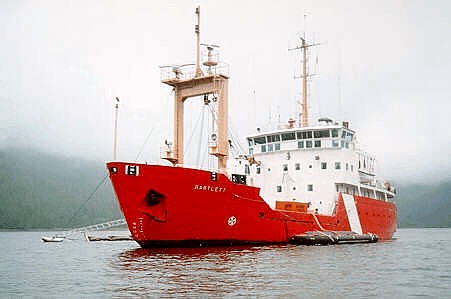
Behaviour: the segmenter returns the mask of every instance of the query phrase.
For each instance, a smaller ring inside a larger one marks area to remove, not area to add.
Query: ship
[[[253,134],[246,137],[246,153],[232,157],[230,153],[233,145],[229,136],[228,93],[228,65],[218,61],[214,45],[206,45],[207,55],[202,63],[200,56],[200,8],[196,7],[197,22],[195,26],[197,54],[196,65],[161,66],[161,82],[171,87],[174,93],[174,139],[160,148],[161,158],[170,162],[155,164],[115,161],[106,163],[110,178],[121,209],[133,238],[141,247],[167,247],[232,245],[249,244],[286,244],[300,236],[335,234],[341,232],[355,236],[371,236],[370,240],[391,240],[397,227],[396,189],[388,182],[378,177],[375,172],[375,158],[359,147],[355,132],[346,121],[335,121],[330,118],[321,118],[314,124],[309,123],[307,88],[307,49],[314,45],[301,38],[302,43],[294,49],[302,51],[302,103],[298,119],[291,119],[268,130],[259,129]],[[203,97],[205,105],[211,109],[213,122],[208,140],[208,154],[212,156],[217,166],[212,169],[189,167],[184,163],[184,103],[194,97]]]

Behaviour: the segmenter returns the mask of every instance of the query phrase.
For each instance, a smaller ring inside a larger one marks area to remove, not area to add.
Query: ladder
[[[121,218],[123,219],[119,219],[107,222],[91,225],[83,227],[76,228],[69,231],[69,232],[73,233],[78,232],[83,232],[99,230],[106,229],[123,225],[127,224],[126,223],[125,219]]]

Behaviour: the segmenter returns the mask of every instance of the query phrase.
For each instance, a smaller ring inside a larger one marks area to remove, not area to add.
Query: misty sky
[[[286,50],[297,45],[301,33],[306,29],[307,38],[324,43],[312,52],[312,59],[319,61],[311,68],[318,74],[311,82],[310,112],[313,118],[324,116],[348,120],[366,149],[376,156],[383,176],[399,180],[422,181],[440,180],[450,175],[451,131],[448,125],[451,106],[451,1],[207,1],[63,1],[38,1],[2,0],[0,6],[0,146],[19,144],[35,146],[42,150],[104,161],[112,159],[114,112],[114,97],[120,97],[118,157],[122,160],[134,160],[149,131],[152,135],[141,156],[142,161],[159,162],[159,149],[165,139],[172,139],[172,98],[170,89],[160,84],[159,65],[195,62],[194,8],[201,4],[201,37],[203,42],[220,44],[221,59],[230,64],[230,119],[234,133],[242,138],[268,123],[269,114],[284,121],[295,114],[295,104],[300,94],[300,82],[292,77],[299,69],[299,56]],[[193,101],[187,112],[195,116],[201,108],[201,102]]]

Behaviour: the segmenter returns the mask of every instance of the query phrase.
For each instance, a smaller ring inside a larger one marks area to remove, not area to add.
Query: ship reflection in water
[[[241,297],[336,298],[363,297],[386,298],[420,296],[449,297],[451,271],[448,262],[451,258],[449,229],[419,230],[400,230],[397,239],[369,244],[357,244],[322,246],[302,246],[288,245],[253,247],[230,247],[147,249],[140,248],[119,250],[109,258],[107,293],[113,297],[220,297]]]
[[[229,247],[148,249],[138,248],[118,254],[112,264],[117,276],[114,281],[121,281],[121,285],[112,290],[113,294],[125,294],[140,297],[199,297],[223,297],[230,296],[259,297],[264,296],[275,297],[281,295],[295,297],[302,295],[310,296],[337,297],[336,290],[348,286],[344,296],[360,294],[363,290],[367,296],[381,296],[381,289],[370,288],[376,281],[390,283],[382,270],[373,271],[377,268],[392,268],[380,258],[382,253],[394,246],[393,241],[380,242],[382,243],[326,246],[304,246],[282,245],[255,247]],[[353,270],[358,260],[360,270],[371,275],[362,276],[360,271]]]
[[[46,243],[41,241],[42,232],[0,232],[1,240],[8,240],[2,243],[2,253],[0,260],[0,282],[0,298],[61,298],[62,294],[67,298],[159,298],[163,297],[180,298],[244,297],[283,298],[360,298],[364,297],[383,298],[403,298],[418,297],[449,298],[451,293],[451,229],[402,229],[398,231],[396,240],[367,244],[357,244],[322,246],[301,246],[287,245],[281,246],[142,249],[136,243],[127,241],[109,242],[87,242],[82,239],[69,239],[59,243]]]
[[[140,296],[181,296],[208,295],[208,297],[216,296],[220,297],[234,295],[257,296],[269,283],[267,269],[260,273],[258,264],[262,259],[268,261],[274,253],[282,250],[288,252],[296,247],[283,245],[259,247],[246,246],[226,247],[184,248],[154,248],[150,249],[140,248],[126,251],[118,255],[113,267],[123,271],[123,274],[129,279],[134,280],[126,288],[122,287],[117,289],[117,293],[125,293]],[[280,272],[273,273],[280,278]]]

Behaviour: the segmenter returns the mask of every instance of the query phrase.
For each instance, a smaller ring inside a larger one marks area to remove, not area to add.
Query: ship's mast
[[[198,96],[202,96],[208,100],[208,96],[212,94],[216,100],[217,110],[216,126],[212,126],[217,129],[212,135],[211,141],[209,145],[209,153],[217,157],[218,161],[218,170],[222,173],[226,173],[229,149],[228,134],[228,76],[227,72],[216,68],[218,63],[212,60],[212,54],[213,48],[218,46],[210,45],[206,45],[209,52],[207,61],[202,64],[209,68],[203,73],[200,61],[200,7],[196,7],[197,22],[195,29],[197,44],[197,56],[195,70],[186,68],[189,64],[178,66],[165,66],[161,67],[162,75],[162,82],[174,88],[174,144],[167,142],[167,147],[162,158],[168,160],[175,166],[184,167],[184,104],[187,99]]]
[[[196,67],[196,71],[195,76],[198,77],[202,75],[202,72],[200,66],[200,6],[198,6],[195,11],[197,18],[197,23],[195,26],[195,30],[197,43],[196,44],[197,50]]]
[[[302,84],[302,118],[301,125],[304,127],[308,126],[308,116],[307,95],[307,53],[306,46],[305,37],[301,38],[302,44],[301,46],[303,54],[303,62],[302,69],[303,67]]]
[[[307,52],[308,48],[319,45],[319,43],[307,44],[305,36],[305,32],[303,37],[300,37],[301,45],[297,46],[294,48],[288,49],[289,51],[296,50],[302,50],[302,75],[294,78],[302,78],[302,95],[301,110],[302,112],[300,118],[300,123],[303,128],[309,125],[308,120],[309,122],[308,109],[308,77],[311,77],[312,75],[308,73],[308,67],[307,69],[308,61],[308,57]]]

